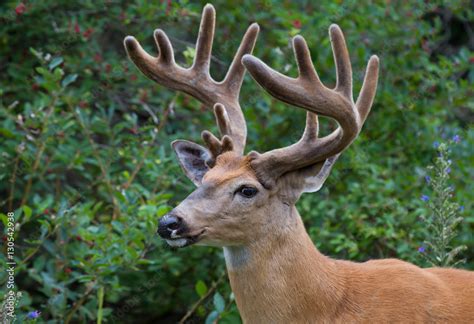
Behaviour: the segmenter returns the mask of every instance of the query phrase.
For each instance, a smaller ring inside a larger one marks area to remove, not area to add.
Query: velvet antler
[[[243,39],[224,80],[218,83],[209,75],[209,69],[215,26],[215,8],[209,4],[204,7],[198,38],[196,45],[196,53],[193,65],[187,69],[179,66],[175,63],[172,45],[164,32],[159,29],[154,32],[154,36],[159,52],[158,57],[154,57],[145,52],[135,38],[131,36],[127,36],[124,41],[125,47],[130,58],[145,75],[159,84],[174,90],[185,92],[199,100],[210,108],[215,106],[216,119],[225,121],[226,126],[224,130],[222,140],[218,140],[207,131],[202,134],[206,143],[211,145],[210,150],[214,153],[227,149],[231,146],[237,153],[242,154],[245,146],[247,132],[245,120],[239,104],[239,94],[245,71],[241,61],[244,55],[252,52],[259,30],[258,24],[252,24],[244,35]],[[221,144],[218,150],[217,141]]]

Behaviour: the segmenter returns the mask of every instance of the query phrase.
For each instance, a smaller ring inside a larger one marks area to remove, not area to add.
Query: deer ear
[[[186,175],[196,186],[200,185],[205,174],[209,169],[206,163],[206,161],[210,159],[211,155],[207,149],[200,145],[184,140],[177,140],[171,143],[174,150],[177,155],[179,163]]]
[[[287,200],[291,203],[295,203],[304,192],[318,192],[323,186],[330,173],[331,170],[339,155],[339,154],[325,160],[324,162],[320,162],[285,174],[278,180],[280,191]]]
[[[303,171],[304,173],[304,184],[301,192],[316,192],[320,190],[324,184],[330,173],[336,161],[339,156],[339,154],[331,157],[325,160],[325,162],[317,164]]]

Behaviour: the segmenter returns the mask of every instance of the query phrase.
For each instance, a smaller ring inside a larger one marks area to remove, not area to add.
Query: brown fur
[[[241,177],[243,175],[250,177],[255,177],[255,172],[250,167],[250,159],[246,155],[242,158],[237,158],[234,152],[230,151],[222,154],[218,156],[216,165],[220,167],[215,168],[214,172],[208,172],[204,177],[204,181],[212,182],[216,185],[220,185],[231,180],[235,178]]]
[[[215,167],[205,175],[202,186],[175,209],[194,233],[205,227],[206,229],[199,244],[225,246],[225,255],[231,287],[235,295],[238,308],[245,323],[474,323],[474,273],[462,270],[437,268],[423,269],[409,263],[394,259],[376,260],[360,263],[332,259],[320,254],[309,237],[294,204],[296,200],[288,200],[288,191],[299,191],[294,181],[297,174],[288,174],[288,179],[282,178],[273,190],[267,190],[258,185],[258,181],[246,158],[230,152],[220,156]],[[235,205],[228,193],[243,183],[251,184],[259,188],[261,197],[248,204]],[[291,182],[293,187],[287,188]]]
[[[377,260],[360,263],[335,260],[322,256],[309,239],[295,208],[292,215],[299,218],[294,228],[285,235],[265,238],[265,242],[253,245],[249,248],[252,256],[248,263],[237,269],[229,268],[229,276],[239,309],[243,318],[246,323],[474,323],[474,273],[462,270],[434,268],[424,269],[396,259]]]

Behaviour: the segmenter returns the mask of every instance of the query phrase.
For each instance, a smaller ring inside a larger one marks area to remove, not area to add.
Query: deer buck
[[[159,52],[158,58],[148,55],[133,37],[129,36],[123,41],[129,57],[147,77],[166,87],[187,93],[213,109],[221,137],[217,137],[208,131],[201,133],[206,147],[184,140],[177,140],[172,143],[181,167],[197,189],[169,213],[160,219],[158,232],[172,247],[183,247],[195,244],[223,247],[229,279],[241,316],[246,323],[462,323],[474,323],[474,272],[437,268],[424,269],[396,259],[376,260],[360,263],[332,259],[321,254],[308,236],[295,204],[302,193],[316,191],[320,189],[341,152],[356,139],[373,103],[377,85],[379,61],[375,55],[370,58],[360,95],[354,104],[352,93],[352,73],[350,60],[343,33],[337,25],[331,25],[329,32],[337,71],[337,84],[333,90],[323,85],[314,69],[306,42],[300,35],[292,40],[299,71],[297,79],[277,73],[251,54],[259,31],[258,24],[253,24],[248,28],[224,80],[218,83],[210,76],[209,69],[215,25],[215,9],[207,4],[203,11],[193,66],[187,69],[176,65],[171,42],[162,30],[155,30],[154,36]],[[270,94],[281,101],[306,110],[306,126],[300,140],[293,145],[261,154],[254,152],[244,155],[247,128],[239,102],[239,94],[245,70]],[[326,137],[318,137],[318,114],[335,120],[340,126]]]

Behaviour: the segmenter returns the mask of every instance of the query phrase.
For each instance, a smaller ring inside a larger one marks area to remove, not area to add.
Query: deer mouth
[[[205,231],[205,229],[196,235],[182,236],[174,238],[166,239],[165,240],[169,246],[176,248],[181,248],[197,243],[200,239],[202,235]]]

